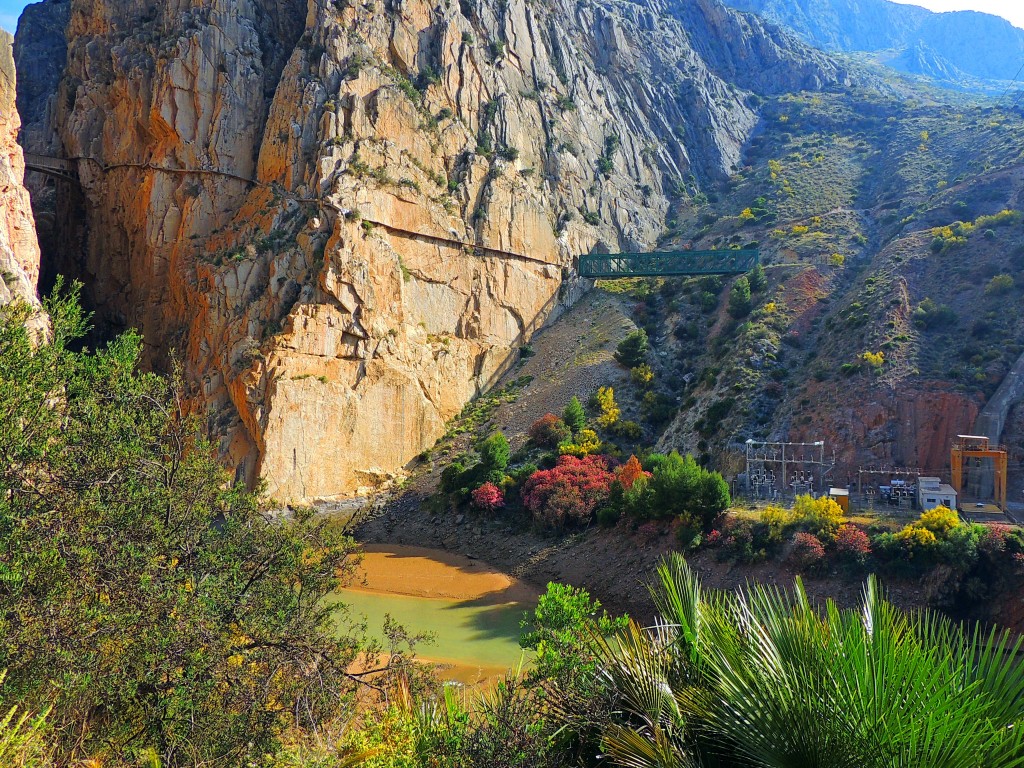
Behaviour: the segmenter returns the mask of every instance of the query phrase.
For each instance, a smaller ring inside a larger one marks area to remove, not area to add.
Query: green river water
[[[429,633],[433,636],[432,642],[419,644],[415,652],[420,659],[444,665],[440,672],[441,677],[467,683],[475,683],[494,677],[528,659],[519,645],[520,623],[525,613],[532,610],[536,603],[519,590],[512,594],[498,592],[469,599],[457,599],[413,596],[360,589],[341,589],[330,597],[331,602],[346,604],[354,616],[365,616],[370,636],[383,639],[381,630],[387,614],[412,634]],[[474,575],[456,572],[453,578],[470,580]]]

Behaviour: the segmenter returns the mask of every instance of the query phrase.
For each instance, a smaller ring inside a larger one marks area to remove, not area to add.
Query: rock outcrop
[[[16,80],[12,49],[13,40],[6,31],[0,29],[0,306],[16,300],[37,304],[36,289],[40,263],[40,256],[28,191],[24,187],[24,159],[21,147],[17,143],[20,121],[15,105]]]
[[[176,351],[227,457],[248,482],[265,477],[271,494],[284,502],[339,495],[378,483],[435,441],[448,419],[513,361],[517,350],[570,293],[573,256],[597,248],[648,248],[662,233],[670,197],[695,193],[703,181],[728,176],[758,119],[746,87],[778,91],[840,84],[849,77],[829,59],[710,0],[692,5],[464,0],[436,5],[420,0],[175,0],[71,0],[67,28],[67,62],[54,96],[33,77],[29,111],[41,116],[25,141],[36,147],[55,140],[62,156],[76,159],[83,194],[78,216],[57,216],[52,263],[84,280],[101,329],[141,328],[156,367]],[[49,0],[18,31],[28,47],[36,27],[48,28],[69,3]]]

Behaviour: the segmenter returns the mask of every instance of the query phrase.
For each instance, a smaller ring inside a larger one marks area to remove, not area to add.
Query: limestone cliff
[[[433,4],[420,0],[171,0],[71,0],[66,30],[67,60],[56,91],[27,141],[75,159],[82,190],[77,216],[57,216],[51,269],[82,277],[101,329],[139,327],[158,367],[176,350],[228,458],[247,481],[265,477],[272,495],[284,501],[339,495],[379,482],[435,441],[448,419],[512,361],[517,350],[572,291],[573,256],[597,248],[647,248],[662,234],[670,197],[694,193],[704,181],[728,176],[758,119],[744,86],[770,92],[842,83],[848,77],[829,59],[710,0],[689,4],[503,0]],[[48,0],[18,32],[26,45],[70,4]],[[31,82],[37,100],[47,93],[42,72]]]
[[[17,299],[37,304],[36,293],[40,257],[28,192],[24,186],[24,160],[22,151],[17,142],[20,121],[15,105],[15,69],[12,54],[12,38],[6,31],[0,29],[0,306]]]

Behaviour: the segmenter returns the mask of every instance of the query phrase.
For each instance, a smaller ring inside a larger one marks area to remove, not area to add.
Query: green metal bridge
[[[654,276],[674,276],[732,274],[739,274],[751,271],[759,262],[759,251],[755,249],[740,250],[734,249],[700,251],[674,251],[643,253],[588,254],[579,257],[579,276],[589,278],[608,278]]]

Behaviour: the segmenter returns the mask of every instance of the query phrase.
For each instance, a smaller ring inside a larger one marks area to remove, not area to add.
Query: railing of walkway
[[[740,250],[730,249],[703,251],[679,251],[644,253],[587,254],[579,258],[579,273],[581,277],[596,278],[608,278],[642,276],[703,275],[722,274],[739,274],[749,271],[759,263],[759,251],[752,249]]]

